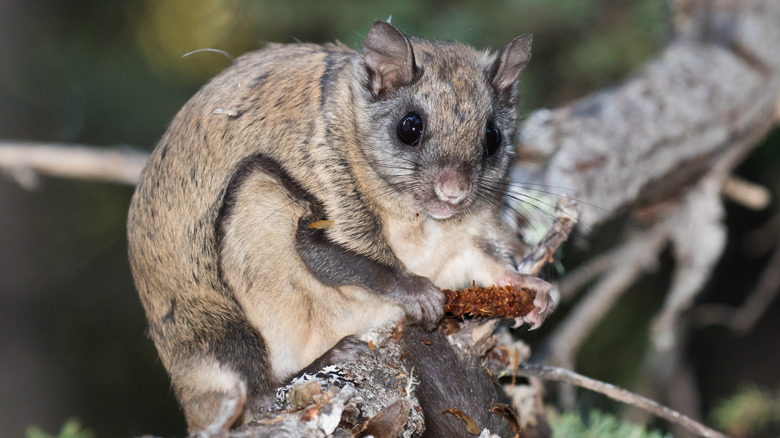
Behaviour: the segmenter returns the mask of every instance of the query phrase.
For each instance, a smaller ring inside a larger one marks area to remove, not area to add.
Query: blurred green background
[[[660,49],[670,34],[666,1],[569,0],[415,1],[407,0],[391,2],[351,1],[330,2],[226,0],[14,0],[0,0],[0,139],[75,142],[105,146],[130,145],[150,151],[179,107],[206,81],[231,62],[217,53],[201,52],[182,58],[184,53],[203,48],[222,49],[236,56],[262,46],[263,42],[335,41],[357,48],[374,20],[388,18],[405,33],[428,38],[456,40],[480,47],[501,48],[518,33],[535,33],[533,59],[521,80],[522,115],[536,108],[556,106],[619,82]],[[77,416],[99,436],[184,435],[185,426],[151,341],[145,337],[145,319],[133,286],[126,255],[125,220],[132,187],[48,178],[35,191],[24,190],[8,176],[0,179],[0,436],[21,436],[28,425],[37,424],[49,431],[58,430],[68,417]],[[618,363],[638,364],[644,341],[642,315],[661,302],[665,279],[656,277],[659,288],[635,291],[612,317],[602,332],[608,335],[593,342],[598,345],[582,354],[582,369],[594,376],[630,386],[632,372]],[[778,188],[777,149],[764,146],[744,168],[751,178]],[[705,366],[726,346],[738,343],[727,334],[709,331],[694,354],[704,376],[714,372]],[[777,375],[731,379],[714,389],[707,381],[708,399],[728,395],[737,383],[748,381],[777,385]],[[769,212],[752,213],[737,209],[729,216],[743,232],[767,219]],[[735,281],[757,271],[735,248],[735,274],[725,276]],[[757,340],[757,348],[780,332],[776,324]],[[729,294],[710,290],[709,296],[728,301]],[[623,348],[628,340],[637,348]]]

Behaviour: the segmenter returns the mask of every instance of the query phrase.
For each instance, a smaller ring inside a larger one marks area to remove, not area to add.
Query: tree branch
[[[621,255],[621,263],[612,267],[583,300],[577,303],[568,316],[547,339],[545,343],[552,362],[557,364],[572,365],[575,354],[596,325],[622,294],[642,274],[656,266],[656,255],[666,242],[666,233],[659,227],[650,231],[633,233],[626,239],[626,243],[618,251]]]
[[[721,304],[705,304],[695,308],[692,317],[695,323],[701,326],[717,324],[727,326],[738,334],[743,335],[751,330],[756,323],[770,307],[770,305],[780,292],[780,244],[774,251],[758,282],[757,286],[752,290],[740,308]]]
[[[538,157],[544,164],[540,166],[521,161],[514,170],[514,180],[523,183],[535,183],[554,191],[559,187],[584,206],[580,221],[591,228],[610,218],[613,212],[639,204],[656,202],[678,193],[688,182],[697,180],[711,165],[711,159],[743,141],[750,143],[744,154],[758,144],[777,121],[776,107],[780,92],[780,34],[777,24],[780,20],[780,3],[769,0],[726,0],[715,2],[706,0],[687,2],[695,5],[684,18],[678,17],[677,35],[657,58],[649,62],[638,74],[618,87],[593,94],[557,109],[535,111],[521,127],[520,146],[522,153]]]
[[[521,375],[568,383],[603,394],[615,400],[632,405],[651,412],[659,417],[680,425],[700,436],[708,438],[726,438],[726,436],[684,415],[647,398],[611,384],[592,379],[563,368],[524,363],[519,365],[516,372]]]
[[[112,182],[132,185],[136,184],[148,154],[128,147],[110,149],[76,144],[45,143],[0,141],[0,167],[10,172],[20,184],[27,188],[34,188],[37,184],[37,173],[61,177]]]

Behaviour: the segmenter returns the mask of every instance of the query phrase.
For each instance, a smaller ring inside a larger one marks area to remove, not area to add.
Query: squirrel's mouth
[[[426,213],[433,218],[438,220],[442,220],[447,219],[451,217],[457,213],[459,209],[457,205],[437,200],[430,200],[425,207]]]

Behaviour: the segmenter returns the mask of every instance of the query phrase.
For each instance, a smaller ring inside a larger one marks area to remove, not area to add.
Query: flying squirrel
[[[347,360],[366,345],[356,338],[371,329],[404,320],[422,334],[434,328],[443,315],[443,288],[455,289],[478,285],[512,285],[536,290],[535,308],[524,320],[537,327],[549,311],[549,285],[536,277],[518,274],[513,267],[517,239],[501,221],[502,202],[509,184],[509,169],[515,155],[517,78],[531,58],[531,34],[516,37],[497,55],[452,42],[433,42],[406,36],[390,24],[378,20],[369,31],[360,52],[338,44],[273,44],[245,55],[203,87],[179,111],[147,162],[131,203],[128,221],[129,255],[135,282],[148,319],[149,331],[167,371],[191,432],[202,430],[216,417],[222,398],[241,381],[247,391],[245,418],[261,409],[275,389],[301,370]],[[436,374],[436,366],[422,357],[422,370]]]

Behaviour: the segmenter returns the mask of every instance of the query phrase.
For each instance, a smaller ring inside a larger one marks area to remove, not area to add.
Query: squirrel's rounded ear
[[[489,73],[489,79],[502,100],[510,100],[514,99],[515,84],[520,73],[525,67],[531,59],[532,34],[524,34],[515,38],[505,47],[503,51],[490,68]]]
[[[376,21],[370,30],[364,42],[362,53],[369,77],[369,88],[375,97],[382,98],[401,87],[410,83],[414,79],[415,69],[414,53],[409,39],[389,23],[381,21]]]

